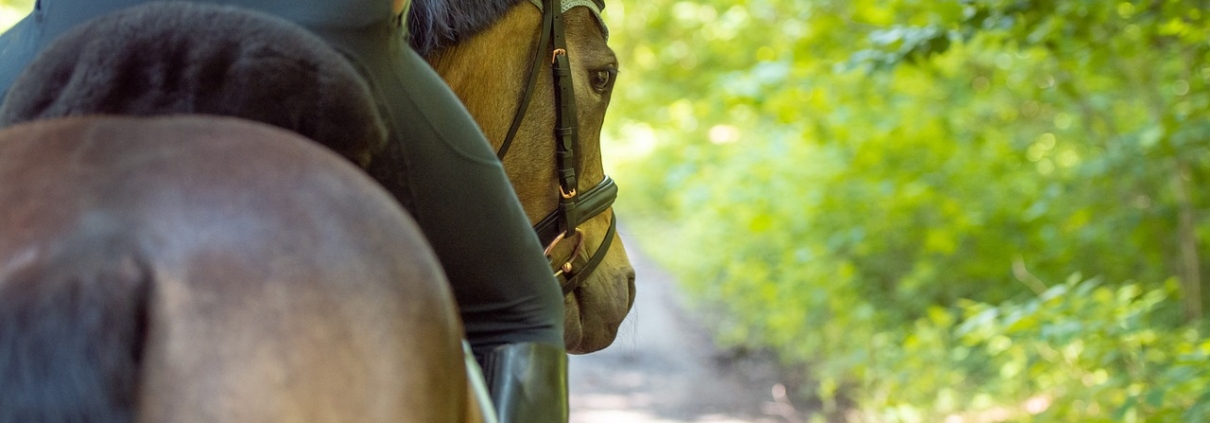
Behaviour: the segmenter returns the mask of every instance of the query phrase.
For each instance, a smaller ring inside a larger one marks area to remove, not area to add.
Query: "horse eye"
[[[592,81],[592,85],[595,90],[602,92],[609,90],[612,87],[617,71],[618,70],[610,68],[611,69],[601,69],[593,71]]]

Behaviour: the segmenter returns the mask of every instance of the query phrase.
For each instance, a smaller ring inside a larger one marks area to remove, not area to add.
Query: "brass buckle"
[[[573,187],[570,191],[566,191],[561,185],[559,189],[560,194],[563,199],[570,199],[574,198],[577,194],[577,190]]]
[[[557,61],[557,57],[561,55],[566,55],[567,53],[568,52],[564,49],[560,48],[557,48],[552,51],[552,61],[550,62],[554,63]]]
[[[583,244],[584,234],[581,229],[575,228],[572,237],[576,239],[573,249],[566,262],[559,267],[559,270],[554,273],[556,277],[563,275],[570,274],[572,270],[572,263],[580,253]],[[558,244],[567,239],[567,232],[562,232],[544,249],[544,254],[547,259],[551,259],[551,255]]]

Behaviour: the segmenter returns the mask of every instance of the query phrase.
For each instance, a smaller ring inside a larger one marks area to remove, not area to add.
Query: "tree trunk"
[[[1182,293],[1182,306],[1185,318],[1187,322],[1200,320],[1202,316],[1202,297],[1200,283],[1200,265],[1198,249],[1196,218],[1196,211],[1191,201],[1190,188],[1190,172],[1188,164],[1178,158],[1176,162],[1175,183],[1176,196],[1178,204],[1178,240],[1180,256],[1180,278]]]

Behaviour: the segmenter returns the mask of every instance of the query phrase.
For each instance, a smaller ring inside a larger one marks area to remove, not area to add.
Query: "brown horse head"
[[[491,0],[449,6],[478,9],[471,11],[457,11],[435,26],[433,17],[424,15],[440,0],[412,4],[413,43],[453,89],[496,149],[502,145],[521,100],[535,52],[547,46],[537,46],[542,26],[542,10],[525,0]],[[579,193],[591,189],[605,178],[600,153],[600,133],[618,67],[616,56],[606,43],[606,31],[595,12],[587,7],[574,7],[563,14],[567,48],[573,77],[579,141],[575,148]],[[556,168],[556,104],[551,67],[538,66],[538,79],[524,119],[502,163],[532,223],[536,223],[559,207],[560,191]],[[617,329],[632,305],[634,294],[634,273],[621,242],[612,242],[598,269],[564,299],[567,311],[565,339],[568,352],[588,353],[607,347],[615,338]],[[611,208],[579,225],[584,233],[582,247],[575,252],[586,259],[596,253],[607,233],[614,213]],[[561,258],[573,253],[569,247],[564,251],[554,251],[552,255]],[[477,22],[473,18],[493,15],[501,17]]]

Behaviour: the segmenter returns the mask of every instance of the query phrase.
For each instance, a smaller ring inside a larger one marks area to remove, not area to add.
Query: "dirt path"
[[[671,277],[648,259],[632,242],[625,245],[638,274],[636,302],[614,345],[601,352],[583,356],[572,356],[570,363],[571,423],[679,423],[683,422],[752,423],[800,423],[805,417],[781,396],[780,400],[774,396],[779,392],[776,371],[771,366],[748,363],[741,366],[724,359],[701,326],[685,313]]]

